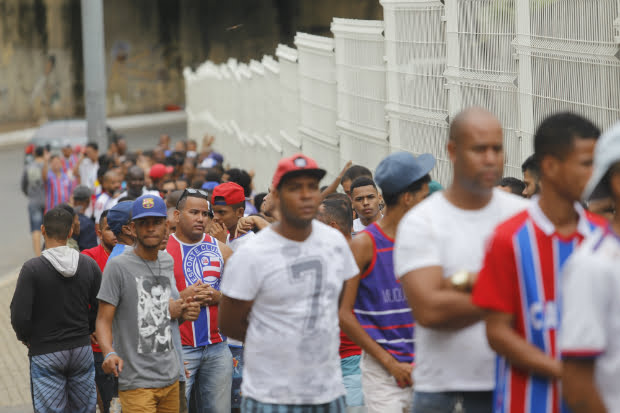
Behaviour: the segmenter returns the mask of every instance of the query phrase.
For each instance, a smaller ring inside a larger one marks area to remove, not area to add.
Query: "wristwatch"
[[[470,278],[469,274],[466,270],[462,270],[453,274],[450,278],[450,282],[453,288],[459,291],[466,292],[471,291]]]

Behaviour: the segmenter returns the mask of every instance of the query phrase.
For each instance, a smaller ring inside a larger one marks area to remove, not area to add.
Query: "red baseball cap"
[[[284,178],[292,174],[299,175],[311,175],[316,177],[320,180],[325,176],[326,172],[325,170],[319,168],[315,160],[299,153],[287,158],[282,158],[279,162],[272,181],[273,188],[277,188]]]
[[[212,195],[212,205],[233,205],[243,203],[245,202],[244,188],[236,183],[232,182],[227,182],[216,186],[213,190]],[[224,198],[224,202],[220,201],[214,201],[218,197]]]
[[[170,174],[174,171],[174,167],[172,166],[165,166],[164,164],[158,163],[159,164],[155,164],[150,168],[149,175],[150,177],[154,179],[159,179],[163,178],[166,174]]]

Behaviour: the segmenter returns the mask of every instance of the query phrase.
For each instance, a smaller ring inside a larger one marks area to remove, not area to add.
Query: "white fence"
[[[505,175],[521,177],[520,164],[532,151],[532,141],[536,125],[550,113],[567,110],[585,115],[603,129],[620,119],[620,0],[445,0],[445,6],[441,0],[381,0],[384,10],[384,21],[366,21],[335,18],[332,24],[333,39],[300,33],[295,38],[295,48],[279,45],[275,53],[277,60],[270,56],[244,64],[232,59],[220,66],[207,61],[195,71],[185,70],[189,136],[196,139],[209,132],[217,137],[217,145],[227,158],[227,163],[256,171],[256,188],[266,190],[279,158],[301,151],[315,158],[328,172],[328,179],[334,177],[348,160],[374,169],[380,160],[390,152],[404,150],[417,154],[430,152],[439,160],[432,176],[447,185],[452,173],[445,147],[450,119],[463,108],[474,105],[485,107],[497,115],[504,128],[505,156]]]

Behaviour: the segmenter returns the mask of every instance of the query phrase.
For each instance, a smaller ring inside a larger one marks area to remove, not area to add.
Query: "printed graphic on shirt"
[[[172,350],[172,339],[170,323],[169,304],[169,299],[171,296],[171,291],[170,280],[165,277],[141,276],[136,278],[138,294],[138,324],[139,328],[138,353],[142,354],[164,352]]]

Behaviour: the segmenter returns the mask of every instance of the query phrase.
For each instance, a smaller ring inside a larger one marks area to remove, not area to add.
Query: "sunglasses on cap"
[[[201,198],[207,200],[209,207],[209,217],[213,218],[213,213],[211,209],[211,205],[209,201],[209,194],[205,190],[199,189],[190,188],[186,188],[181,195],[176,206],[177,210],[180,202],[184,199],[188,197],[194,197]]]

